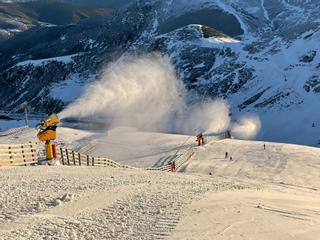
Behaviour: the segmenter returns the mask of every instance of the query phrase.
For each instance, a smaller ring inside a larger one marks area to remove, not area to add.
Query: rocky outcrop
[[[320,93],[320,76],[316,75],[312,76],[311,76],[309,80],[308,80],[304,86],[304,89],[308,92],[312,91],[316,93]]]
[[[308,53],[301,57],[300,58],[300,62],[307,63],[308,63],[312,62],[315,58],[317,54],[317,51],[313,51],[315,50],[308,52]]]
[[[315,14],[319,8],[316,0],[301,5],[297,0],[288,7],[278,0],[267,1],[264,6],[251,4],[249,9],[248,1],[238,0],[234,1],[224,0],[219,5],[217,1],[162,1],[154,0],[152,1],[137,1],[113,13],[84,20],[76,24],[51,27],[36,27],[16,36],[0,45],[0,106],[3,110],[16,111],[22,103],[27,102],[33,107],[33,111],[43,112],[60,111],[68,102],[50,93],[57,84],[63,84],[76,74],[80,82],[86,82],[92,76],[98,76],[104,66],[126,54],[142,54],[157,51],[168,57],[176,69],[178,75],[192,94],[203,97],[214,98],[218,97],[227,98],[241,111],[262,109],[277,106],[300,105],[304,97],[299,95],[303,87],[309,94],[319,92],[318,81],[319,56],[317,47],[308,47],[319,39],[319,30],[315,24]],[[301,76],[299,89],[292,87],[296,68],[301,68],[306,72],[305,76]],[[206,11],[214,11],[220,18],[214,19],[200,17]],[[20,64],[27,60],[48,59],[40,64]],[[295,41],[307,48],[303,52],[299,51],[296,56]],[[73,55],[72,61],[64,62],[56,58]],[[288,63],[279,61],[280,53],[295,57],[283,59]],[[172,19],[180,19],[178,28],[172,26]],[[229,18],[229,22],[219,20]],[[194,18],[185,18],[191,14]],[[292,54],[288,54],[292,47]],[[226,34],[229,28],[230,34]]]

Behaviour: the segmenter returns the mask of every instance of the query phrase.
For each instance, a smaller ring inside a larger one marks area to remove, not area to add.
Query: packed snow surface
[[[134,129],[122,128],[102,133],[64,128],[58,128],[59,141],[67,146],[92,155],[110,156],[123,163],[142,167],[159,164],[164,160],[165,156],[169,157],[192,146],[195,153],[188,163],[180,168],[178,173],[150,172],[143,170],[126,170],[94,167],[40,166],[8,168],[0,168],[0,205],[0,239],[209,239],[253,239],[267,240],[272,239],[296,240],[315,239],[320,238],[320,176],[320,149],[302,146],[275,143],[246,141],[232,139],[219,141],[213,137],[207,137],[207,144],[196,148],[194,136],[135,131]],[[22,142],[35,139],[35,131],[31,129],[19,135],[1,138],[1,142]]]

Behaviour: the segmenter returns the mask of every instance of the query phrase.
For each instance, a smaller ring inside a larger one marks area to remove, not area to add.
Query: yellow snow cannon
[[[52,144],[51,141],[56,139],[57,137],[56,130],[60,121],[59,117],[55,114],[51,114],[51,115],[42,120],[37,126],[38,132],[37,136],[40,141],[45,142],[46,158],[46,160],[51,160],[57,157],[57,154],[56,150],[55,145]]]
[[[56,130],[51,127],[52,128],[47,129],[44,131],[39,132],[37,136],[40,141],[44,142],[54,140],[57,138],[56,131]]]
[[[58,114],[54,114],[54,113],[50,115],[49,116],[42,120],[41,125],[42,123],[45,127],[56,126],[60,123],[60,120],[58,116],[56,115]]]

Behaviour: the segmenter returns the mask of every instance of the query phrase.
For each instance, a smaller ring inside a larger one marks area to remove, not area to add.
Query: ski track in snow
[[[250,186],[234,183],[219,179],[201,178],[185,175],[177,178],[175,174],[156,173],[152,174],[142,171],[123,171],[109,168],[65,167],[29,167],[31,168],[2,169],[1,188],[1,202],[3,211],[0,216],[0,239],[147,239],[166,239],[179,222],[183,208],[193,200],[197,199],[208,191],[221,191],[229,189],[242,189]],[[24,176],[24,181],[17,180],[16,176]]]
[[[231,140],[218,141],[213,138],[207,138],[207,144],[194,149],[195,155],[176,173],[152,172],[141,170],[130,170],[80,166],[37,166],[9,168],[0,168],[0,240],[59,239],[140,239],[146,240],[165,239],[229,240],[236,236],[240,239],[254,239],[269,240],[271,235],[274,239],[293,240],[317,239],[319,235],[320,214],[319,149],[303,146],[267,143],[264,151],[262,142]],[[180,149],[183,144],[190,146],[191,137],[171,134],[147,133],[135,132],[131,129],[115,129],[107,134],[64,128],[58,128],[58,135],[68,146],[103,155],[112,154],[128,164],[154,164],[160,159],[159,150],[168,156]],[[2,141],[27,141],[35,138],[35,130],[28,130],[18,136],[2,138]],[[223,157],[226,151],[233,157],[232,161]],[[132,156],[136,154],[134,158],[128,158],[128,154]],[[145,162],[147,154],[149,160]]]

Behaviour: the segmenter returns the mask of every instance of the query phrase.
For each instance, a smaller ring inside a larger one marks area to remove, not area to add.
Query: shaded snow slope
[[[94,144],[88,154],[94,156],[102,156],[111,158],[121,163],[139,167],[153,167],[166,165],[168,163],[185,152],[189,148],[195,145],[195,136],[178,135],[161,133],[157,133],[132,131],[122,131],[118,129],[107,133],[106,135],[99,139],[97,143]]]

